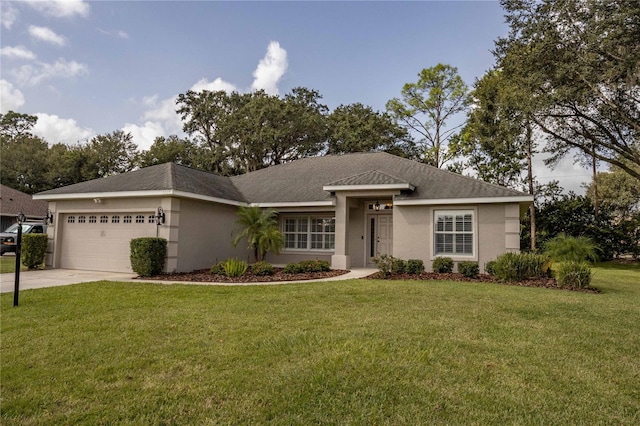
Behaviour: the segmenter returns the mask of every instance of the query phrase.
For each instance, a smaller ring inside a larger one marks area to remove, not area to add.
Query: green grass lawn
[[[364,425],[467,424],[640,424],[640,267],[603,265],[597,268],[593,284],[603,291],[599,294],[487,284],[447,282],[352,281],[274,286],[225,287],[103,282],[21,292],[21,307],[12,308],[12,294],[1,295],[1,421],[2,425],[69,424],[360,424]]]
[[[15,272],[15,267],[16,257],[14,256],[5,255],[0,257],[0,273],[11,273]],[[21,264],[21,272],[29,269]]]

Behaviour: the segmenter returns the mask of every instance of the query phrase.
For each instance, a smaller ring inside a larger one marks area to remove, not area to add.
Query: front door
[[[390,214],[372,214],[368,216],[368,222],[367,261],[368,266],[374,266],[373,258],[385,254],[392,255],[393,251],[393,216]]]

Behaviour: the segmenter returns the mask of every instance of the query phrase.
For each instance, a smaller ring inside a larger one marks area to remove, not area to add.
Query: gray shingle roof
[[[409,199],[428,200],[527,196],[521,192],[491,184],[386,153],[357,153],[338,156],[311,157],[263,169],[239,176],[225,177],[169,163],[149,167],[123,174],[81,183],[40,193],[40,196],[108,192],[166,190],[173,190],[240,202],[257,203],[315,202],[331,200],[331,194],[323,189],[324,186],[347,185],[409,184],[415,186],[415,191],[405,191],[395,199]]]
[[[234,201],[245,202],[244,197],[235,187],[229,178],[171,163],[166,163],[152,166],[126,173],[88,181],[42,192],[38,196],[92,193],[110,193],[136,191],[172,190],[185,192]]]
[[[484,182],[386,153],[357,153],[348,155],[305,158],[289,163],[271,167],[231,178],[238,190],[252,203],[297,202],[326,201],[332,198],[322,187],[332,182],[365,181],[368,177],[373,184],[384,175],[401,182],[407,182],[415,186],[415,190],[396,197],[396,199],[423,199],[432,200],[441,199],[527,196],[524,193]]]
[[[47,201],[33,200],[31,195],[22,192],[4,185],[0,185],[0,214],[4,216],[16,216],[22,211],[27,217],[44,217],[48,207]]]

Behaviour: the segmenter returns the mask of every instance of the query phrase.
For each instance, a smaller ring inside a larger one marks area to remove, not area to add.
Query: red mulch
[[[170,273],[147,277],[137,277],[137,279],[141,279],[174,281],[207,282],[236,283],[259,282],[297,281],[329,278],[345,274],[350,271],[342,270],[333,270],[325,272],[318,272],[295,274],[288,274],[283,272],[283,268],[274,268],[274,275],[258,276],[248,272],[240,277],[232,278],[222,275],[217,275],[213,274],[207,269],[183,273]]]
[[[481,274],[476,278],[469,278],[457,273],[444,273],[424,272],[416,275],[404,273],[402,274],[392,274],[386,278],[382,273],[378,272],[363,278],[364,279],[403,280],[414,280],[418,281],[439,280],[470,282],[480,282],[493,283],[505,285],[529,287],[538,287],[554,289],[575,291],[591,293],[600,293],[599,289],[591,287],[585,288],[573,288],[561,287],[554,278],[544,278],[532,279],[516,282],[503,282],[488,274]]]

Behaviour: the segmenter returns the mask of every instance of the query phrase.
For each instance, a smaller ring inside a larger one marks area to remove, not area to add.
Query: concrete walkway
[[[24,271],[20,273],[20,290],[24,290],[67,285],[104,280],[126,282],[149,282],[168,285],[173,284],[206,285],[229,286],[267,285],[335,281],[361,278],[375,273],[378,269],[362,269],[352,269],[349,273],[340,276],[322,279],[299,281],[266,282],[248,283],[231,283],[179,281],[151,280],[134,279],[133,275],[128,273],[122,273],[60,269],[55,269],[31,271]],[[15,273],[0,274],[0,293],[14,292]]]

